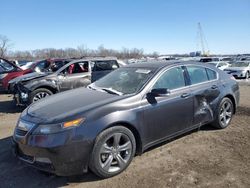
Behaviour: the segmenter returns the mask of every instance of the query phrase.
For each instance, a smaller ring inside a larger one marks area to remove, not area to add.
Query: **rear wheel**
[[[30,98],[29,102],[31,103],[36,102],[53,94],[53,92],[45,88],[40,88],[38,89],[37,89],[31,92],[30,97]]]
[[[135,153],[136,145],[135,139],[133,133],[128,129],[124,127],[120,126],[115,126],[117,127],[112,127],[103,131],[97,138],[93,150],[89,166],[94,173],[100,177],[105,178],[111,177],[116,175],[120,173],[126,169],[129,165],[132,160]]]
[[[233,115],[234,109],[233,103],[232,102],[230,98],[224,97],[220,103],[217,113],[217,115],[216,119],[212,124],[214,127],[222,129],[227,127],[230,123]]]

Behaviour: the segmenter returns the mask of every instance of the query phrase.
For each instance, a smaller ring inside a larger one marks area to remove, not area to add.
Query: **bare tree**
[[[104,47],[105,46],[101,45],[96,49],[90,49],[83,45],[82,45],[75,48],[66,48],[62,49],[48,48],[40,49],[29,51],[12,51],[8,52],[8,56],[9,58],[13,58],[19,60],[29,60],[53,58],[79,58],[85,56],[112,56],[116,57],[120,59],[142,58],[144,55],[143,49],[132,48],[132,49],[127,48],[123,48],[120,50],[109,49]],[[157,56],[157,53],[152,54],[154,55],[150,54],[150,56]]]
[[[10,45],[11,47],[10,41],[6,36],[2,35],[0,35],[0,57],[2,57],[6,56],[8,49],[9,51]]]

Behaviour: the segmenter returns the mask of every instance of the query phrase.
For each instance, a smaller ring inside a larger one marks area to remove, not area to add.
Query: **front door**
[[[88,62],[79,62],[71,64],[63,70],[61,74],[58,75],[58,78],[60,91],[63,91],[80,87],[85,87],[89,84],[91,83],[91,71],[90,73],[88,66],[89,68]]]
[[[184,77],[184,69],[180,66],[166,70],[153,85],[152,89],[162,88],[169,89],[170,92],[167,96],[148,98],[143,99],[142,103],[144,110],[144,124],[146,127],[146,138],[145,143],[149,144],[155,141],[159,141],[162,139],[173,136],[191,127],[193,120],[193,98],[189,88],[185,85],[187,85],[186,81]]]

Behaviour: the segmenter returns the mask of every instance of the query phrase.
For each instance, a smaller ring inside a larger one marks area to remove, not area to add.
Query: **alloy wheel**
[[[232,105],[229,101],[225,101],[222,105],[220,111],[220,122],[223,127],[226,127],[229,123],[232,117],[233,111]]]
[[[129,161],[131,157],[132,153],[132,143],[127,135],[126,135],[122,133],[115,133],[108,137],[102,146],[100,152],[99,157],[99,161],[101,168],[107,172],[112,173],[113,173],[124,169]]]
[[[44,98],[50,96],[50,94],[46,92],[40,92],[36,94],[33,98],[33,102],[35,102]]]

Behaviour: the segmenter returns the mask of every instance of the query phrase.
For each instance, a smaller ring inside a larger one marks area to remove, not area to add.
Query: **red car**
[[[36,72],[43,72],[47,70],[49,70],[53,71],[53,68],[57,68],[57,66],[63,66],[64,64],[65,59],[47,59],[35,62],[29,68],[25,70],[22,70],[21,68],[7,60],[1,58],[0,61],[0,85],[1,87],[1,84],[5,91],[9,90],[9,81],[15,78],[29,73]]]
[[[1,86],[5,89],[3,90],[8,90],[8,82],[12,79],[25,74],[32,72],[32,70],[31,69],[23,70],[16,65],[5,59],[1,58],[0,59],[0,86]]]

